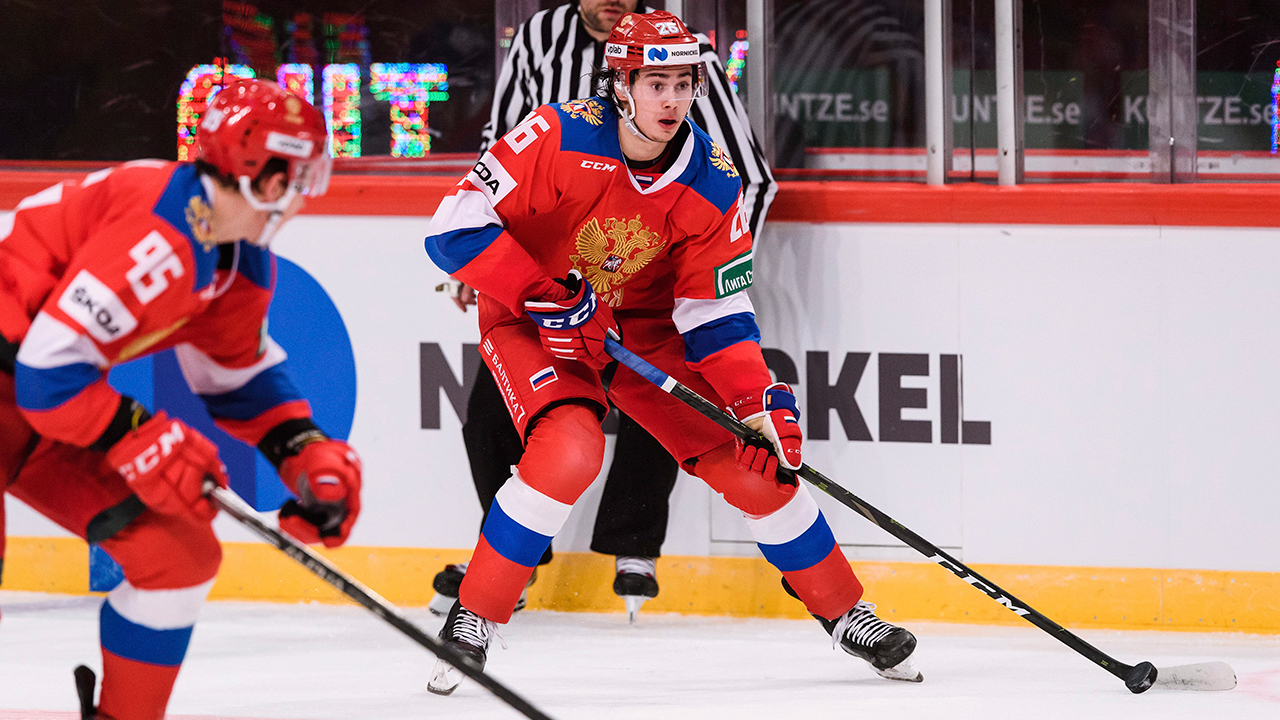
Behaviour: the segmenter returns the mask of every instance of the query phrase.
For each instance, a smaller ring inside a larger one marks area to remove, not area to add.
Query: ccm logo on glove
[[[210,477],[223,487],[227,486],[227,477],[215,444],[179,419],[170,419],[165,412],[161,411],[138,428],[129,432],[107,451],[107,461],[115,467],[141,501],[152,510],[167,515],[186,515],[198,521],[207,522],[216,515],[217,509],[203,496],[203,484],[206,477]]]
[[[600,302],[592,287],[577,270],[572,270],[566,279],[555,281],[563,288],[556,297],[546,297],[525,302],[526,311],[538,327],[543,348],[549,354],[557,358],[580,361],[597,370],[605,368],[612,360],[604,347],[605,338],[621,339],[609,305]]]

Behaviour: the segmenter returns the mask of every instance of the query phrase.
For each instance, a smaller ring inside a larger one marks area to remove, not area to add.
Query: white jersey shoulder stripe
[[[17,362],[34,369],[49,369],[83,363],[87,363],[104,370],[109,365],[108,361],[89,336],[81,333],[41,310],[36,316],[22,341],[17,357]]]
[[[427,232],[428,236],[440,235],[446,232],[472,228],[481,228],[491,225],[505,226],[505,223],[493,208],[487,195],[477,190],[460,190],[455,194],[446,196],[432,216]]]
[[[268,336],[265,353],[254,364],[243,368],[228,368],[218,363],[202,351],[187,343],[178,344],[174,349],[182,374],[193,392],[202,395],[218,395],[234,391],[243,387],[264,370],[284,362],[287,358],[287,352]]]
[[[18,211],[25,209],[40,207],[51,205],[61,202],[63,191],[63,184],[59,183],[35,194],[24,198],[20,201],[16,207]]]
[[[750,313],[754,315],[754,308],[746,292],[738,292],[723,298],[707,299],[676,298],[672,317],[678,332],[684,334],[698,327],[718,319],[741,313]]]

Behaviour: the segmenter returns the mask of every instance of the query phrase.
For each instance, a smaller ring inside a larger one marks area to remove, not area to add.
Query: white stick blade
[[[1235,688],[1237,683],[1236,675],[1232,667],[1222,661],[1211,662],[1159,668],[1155,685],[1172,689],[1203,691],[1223,691]]]

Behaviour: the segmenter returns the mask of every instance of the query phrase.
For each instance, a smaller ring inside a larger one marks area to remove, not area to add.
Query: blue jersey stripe
[[[216,245],[206,246],[197,239],[187,213],[193,198],[198,198],[198,203],[207,208],[211,206],[205,195],[203,186],[199,179],[199,174],[194,164],[180,163],[173,173],[165,189],[153,209],[153,213],[168,222],[170,226],[185,236],[188,240],[195,264],[195,275],[192,286],[197,292],[213,281],[220,250]]]
[[[220,394],[200,396],[213,417],[235,420],[250,420],[275,407],[287,402],[304,399],[293,384],[286,370],[286,363],[281,363],[264,370],[239,389]]]
[[[176,667],[182,663],[192,634],[192,627],[164,630],[155,630],[132,622],[120,615],[108,601],[103,603],[100,615],[100,639],[102,647],[113,654],[132,660],[161,666]]]
[[[740,342],[751,340],[760,343],[761,336],[753,314],[744,312],[721,317],[699,326],[683,334],[685,342],[685,361],[691,363],[698,363],[717,352]]]
[[[687,169],[677,181],[689,187],[718,209],[722,216],[731,209],[742,189],[741,177],[716,167],[711,159],[713,143],[710,137],[700,128],[689,120],[695,129],[690,140],[697,143],[694,149],[695,156]]]
[[[74,397],[102,377],[101,371],[90,363],[76,363],[52,368],[38,369],[17,362],[14,375],[17,405],[25,410],[44,411],[56,408]]]
[[[482,227],[453,230],[426,238],[424,243],[426,251],[435,264],[450,275],[468,264],[492,244],[503,233],[503,228],[495,223]]]
[[[274,263],[274,255],[267,249],[256,246],[246,241],[241,241],[239,251],[238,273],[260,288],[271,290],[272,286]]]
[[[598,158],[606,158],[624,165],[618,137],[618,115],[611,104],[598,97],[563,104],[557,103],[552,104],[559,116],[560,124],[560,148],[562,152],[577,152]],[[601,122],[593,123],[585,118],[592,114]]]
[[[526,567],[535,567],[553,538],[538,533],[520,524],[503,511],[499,502],[495,500],[491,505],[482,532],[489,545],[503,557],[519,565]]]
[[[786,572],[803,570],[814,566],[827,557],[835,546],[835,538],[823,516],[819,514],[812,525],[796,539],[776,545],[758,543],[759,548],[767,560],[779,570]]]

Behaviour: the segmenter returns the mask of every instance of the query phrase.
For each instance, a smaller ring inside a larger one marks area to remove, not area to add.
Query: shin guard
[[[127,580],[112,591],[102,606],[100,617],[100,635],[104,665],[99,707],[100,715],[118,720],[161,720],[188,646],[198,612],[214,581],[210,580],[192,587],[164,590],[145,590],[133,587]]]
[[[569,515],[573,504],[599,473],[603,459],[604,441],[594,409],[571,403],[553,408],[537,421],[528,441],[525,454],[512,477],[500,489],[491,505],[478,543],[459,590],[460,601],[465,608],[489,620],[500,623],[507,622],[535,566]]]
[[[861,597],[863,590],[849,563],[836,543],[833,533],[806,487],[800,486],[790,501],[776,512],[762,517],[746,516],[746,521],[762,553],[769,562],[779,569],[812,614],[829,619],[837,618],[854,606]]]

